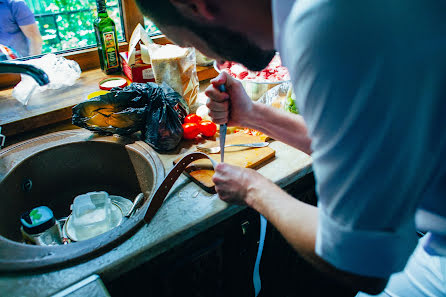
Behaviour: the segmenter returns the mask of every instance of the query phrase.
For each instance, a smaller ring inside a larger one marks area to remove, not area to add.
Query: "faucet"
[[[45,85],[49,83],[49,79],[47,74],[42,70],[32,65],[26,64],[6,62],[0,62],[0,73],[15,73],[26,74],[30,76],[41,86]]]
[[[0,62],[0,73],[15,73],[26,74],[30,76],[41,86],[45,85],[49,83],[49,79],[47,74],[42,70],[32,65],[7,62]],[[6,137],[1,133],[1,126],[0,128],[0,149],[4,147]],[[28,101],[30,96],[28,96],[27,101]]]

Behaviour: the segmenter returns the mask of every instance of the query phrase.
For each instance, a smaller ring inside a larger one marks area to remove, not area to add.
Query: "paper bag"
[[[160,84],[160,83],[165,82],[183,97],[186,101],[191,111],[194,112],[197,108],[197,99],[199,88],[199,82],[196,69],[196,63],[195,48],[182,48],[173,44],[162,45],[150,44],[149,49],[152,66],[156,83]]]
[[[138,24],[131,36],[129,44],[128,52],[120,53],[121,57],[123,71],[128,78],[133,82],[145,83],[146,82],[155,82],[150,57],[148,45],[152,44],[153,42],[146,32],[141,24]]]

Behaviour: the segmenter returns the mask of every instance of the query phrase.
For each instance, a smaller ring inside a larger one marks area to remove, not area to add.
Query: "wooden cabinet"
[[[160,297],[183,296],[253,296],[252,279],[252,272],[256,256],[259,225],[259,218],[257,213],[250,209],[246,209],[236,215],[177,247],[149,262],[144,264],[120,277],[110,281],[105,284],[112,296],[153,296]]]
[[[254,296],[252,277],[259,237],[259,215],[250,208],[243,211],[163,255],[106,284],[111,296],[115,296],[198,297],[250,297]],[[295,252],[281,235],[272,225],[268,224],[265,244],[260,269],[262,284],[262,289],[259,297],[324,296],[355,296],[356,292],[343,287],[315,269]],[[316,198],[314,190],[314,180],[312,175],[308,175],[286,189],[292,195],[307,203],[316,204]]]

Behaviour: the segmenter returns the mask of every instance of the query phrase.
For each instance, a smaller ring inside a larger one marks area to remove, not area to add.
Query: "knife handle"
[[[223,164],[224,160],[224,150],[226,133],[227,127],[227,123],[220,125],[220,141],[221,153],[220,151],[221,157],[221,161]],[[218,87],[218,88],[220,92],[226,92],[226,88],[224,84],[223,84]]]
[[[215,169],[216,164],[217,165],[215,161],[211,159],[208,155],[200,152],[195,152],[189,154],[185,156],[172,168],[156,191],[149,203],[149,205],[144,217],[144,221],[148,224],[155,215],[163,203],[170,190],[178,178],[183,172],[189,164],[197,160],[206,158],[210,159],[212,164]]]

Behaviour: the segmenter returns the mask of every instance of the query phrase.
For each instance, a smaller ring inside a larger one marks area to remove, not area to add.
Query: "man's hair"
[[[275,54],[275,50],[262,50],[252,41],[246,36],[240,33],[228,29],[221,26],[216,26],[201,24],[183,16],[169,0],[135,0],[142,13],[146,16],[161,29],[168,26],[186,28],[198,36],[207,43],[208,47],[221,58],[226,60],[238,62],[243,64],[249,69],[257,71],[261,70],[268,65]]]

